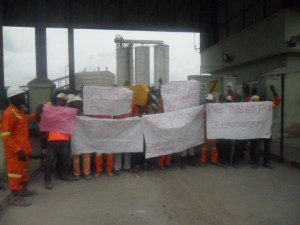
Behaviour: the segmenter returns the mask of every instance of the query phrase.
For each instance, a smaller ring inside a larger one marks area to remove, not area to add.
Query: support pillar
[[[71,27],[69,27],[68,30],[68,43],[69,67],[69,85],[70,90],[75,90],[75,69],[74,52],[74,29]]]
[[[4,81],[4,67],[3,54],[4,56],[3,49],[3,0],[0,0],[0,118],[2,117],[2,113],[6,106],[6,95]],[[6,162],[5,160],[3,146],[1,138],[0,140],[0,177],[7,178],[6,173]],[[1,133],[1,129],[0,127],[0,131]]]
[[[37,105],[43,102],[51,100],[55,87],[54,83],[47,78],[47,54],[46,31],[46,27],[45,23],[46,15],[46,0],[36,0],[37,9],[36,20],[35,34],[36,56],[36,78],[28,83],[27,85],[29,89],[29,108],[30,112],[34,112]]]

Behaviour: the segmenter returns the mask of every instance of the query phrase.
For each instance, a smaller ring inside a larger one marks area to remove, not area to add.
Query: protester
[[[82,159],[82,164],[84,177],[86,180],[90,180],[91,178],[90,174],[91,162],[91,154],[89,153],[85,153],[81,154],[74,154],[72,155],[73,165],[73,173],[75,177],[76,181],[80,179],[81,171],[81,157]],[[77,96],[73,96],[67,95],[72,98],[70,99],[70,101],[68,97],[68,106],[77,109],[77,114],[78,116],[82,116],[83,114],[83,101],[81,97]]]
[[[231,159],[232,139],[218,139],[217,142],[217,148],[219,152],[219,161],[223,168],[227,168],[230,166],[231,160]],[[232,90],[229,96],[228,94],[225,98],[225,95],[220,95],[219,98],[219,102],[222,103],[228,103],[232,102],[232,97],[233,93]]]
[[[118,176],[119,175],[121,174],[121,170],[125,171],[126,172],[134,172],[134,168],[132,168],[131,159],[131,158],[133,154],[134,153],[128,152],[124,153],[115,153],[114,156],[114,174]],[[139,114],[139,108],[133,103],[132,102],[131,111],[129,114],[125,115],[114,116],[114,119],[125,119],[134,116],[138,116]]]
[[[53,189],[52,176],[54,168],[56,158],[58,159],[57,164],[59,168],[59,177],[63,180],[71,181],[72,179],[69,177],[68,172],[69,150],[69,145],[70,135],[60,132],[50,131],[48,135],[47,147],[47,151],[45,167],[44,176],[44,185],[47,190]],[[65,93],[60,93],[56,96],[55,103],[58,106],[64,107],[67,102],[67,97]]]
[[[205,138],[204,142],[201,146],[200,159],[200,164],[201,166],[205,166],[207,162],[207,147],[210,146],[211,162],[211,163],[216,165],[218,162],[218,152],[216,144],[217,144],[216,140],[214,139],[207,139],[206,128],[206,112],[205,110],[204,120]],[[206,108],[206,104],[215,102],[214,97],[213,95],[209,93],[205,98],[205,106]]]
[[[97,152],[96,154],[95,152],[95,177],[98,177],[102,175],[103,169],[103,162],[105,157],[106,162],[105,164],[106,168],[106,172],[109,177],[114,176],[113,170],[114,168],[114,155],[111,153],[102,154]],[[103,119],[112,119],[112,116],[104,115],[98,115],[100,116],[96,116],[96,118]]]
[[[255,154],[257,158],[257,163],[259,163],[259,147],[263,141],[264,148],[263,149],[263,167],[267,168],[268,169],[274,169],[274,167],[270,165],[271,157],[271,136],[270,138],[266,138],[258,139],[255,148]],[[274,86],[272,84],[270,87],[274,99],[273,100],[273,107],[274,109],[280,105],[281,103],[281,99],[277,93]],[[266,99],[264,95],[260,96],[259,101],[266,101]]]
[[[36,119],[36,114],[26,115],[25,110],[26,99],[25,92],[20,87],[12,86],[7,89],[7,98],[9,99],[10,103],[9,107],[4,111],[2,119],[1,137],[2,137],[6,161],[7,161],[7,170],[9,186],[12,193],[8,203],[15,206],[21,206],[23,207],[31,205],[31,202],[23,198],[34,195],[37,193],[27,188],[29,180],[28,172],[29,168],[29,157],[32,151],[32,147],[29,135],[29,121],[35,119]]]

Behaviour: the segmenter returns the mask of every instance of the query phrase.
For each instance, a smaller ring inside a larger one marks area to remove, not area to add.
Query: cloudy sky
[[[75,72],[79,72],[85,69],[89,71],[97,70],[98,66],[102,71],[107,67],[112,73],[116,73],[116,45],[113,40],[117,34],[121,35],[125,39],[152,40],[163,40],[169,47],[170,81],[186,80],[188,75],[200,74],[200,55],[198,50],[195,50],[195,45],[199,49],[199,34],[189,33],[159,32],[123,31],[117,30],[74,30],[75,48]],[[34,28],[3,27],[4,57],[4,66],[5,86],[18,85],[25,85],[36,77],[35,59]],[[47,46],[48,68],[48,78],[51,80],[65,76],[66,71],[68,75],[68,58],[67,29],[47,29]],[[153,83],[153,48],[150,48],[150,65],[152,64],[150,71],[151,75],[151,83]]]

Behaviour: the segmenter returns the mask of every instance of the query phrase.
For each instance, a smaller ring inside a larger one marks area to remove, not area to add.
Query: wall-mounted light
[[[296,36],[290,36],[292,37],[288,40],[290,41],[287,41],[287,46],[290,47],[295,47],[297,43],[300,39],[300,36],[298,35]]]
[[[228,54],[227,53],[223,53],[222,56],[223,61],[227,63],[228,62],[232,61],[232,57]]]

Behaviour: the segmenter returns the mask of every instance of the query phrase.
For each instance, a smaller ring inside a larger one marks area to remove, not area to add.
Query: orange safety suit
[[[172,158],[172,154],[167,155],[159,156],[158,161],[158,166],[159,168],[163,168],[165,166],[170,166]],[[158,104],[158,111],[159,113],[163,113],[164,112],[163,103],[162,96],[160,96]]]
[[[2,125],[1,132],[0,136],[2,137],[5,155],[7,162],[7,169],[9,185],[11,190],[16,191],[23,189],[22,183],[29,181],[28,173],[29,161],[29,156],[32,151],[32,147],[29,135],[29,121],[36,118],[36,114],[26,115],[23,110],[19,109],[13,105],[11,103],[8,108],[4,111],[2,119]],[[23,151],[26,155],[25,161],[19,161],[18,152]]]
[[[158,166],[159,168],[163,168],[165,166],[170,166],[172,158],[172,155],[171,154],[167,155],[159,156],[158,161]]]
[[[103,170],[103,154],[99,153],[96,153],[95,166],[95,173],[97,174],[101,174]],[[106,157],[106,172],[108,172],[109,173],[113,171],[114,164],[114,160],[113,155],[112,153],[108,154],[107,152]],[[103,118],[111,119],[112,117],[113,116],[103,115],[99,115],[95,117],[98,118]]]
[[[211,163],[215,164],[218,162],[218,158],[219,156],[218,151],[216,146],[217,142],[215,139],[213,141],[212,139],[210,140],[205,137],[207,137],[206,120],[206,112],[205,110],[204,119],[204,124],[205,138],[204,142],[201,146],[200,161],[201,164],[203,164],[207,163],[207,148],[208,144],[210,147],[211,159]]]
[[[81,171],[80,166],[80,157],[82,154],[82,158],[83,162],[82,161],[83,167],[83,172],[85,176],[86,176],[90,175],[91,155],[91,153],[83,153],[81,154],[74,155],[72,156],[73,160],[73,172],[74,176],[80,176]]]

